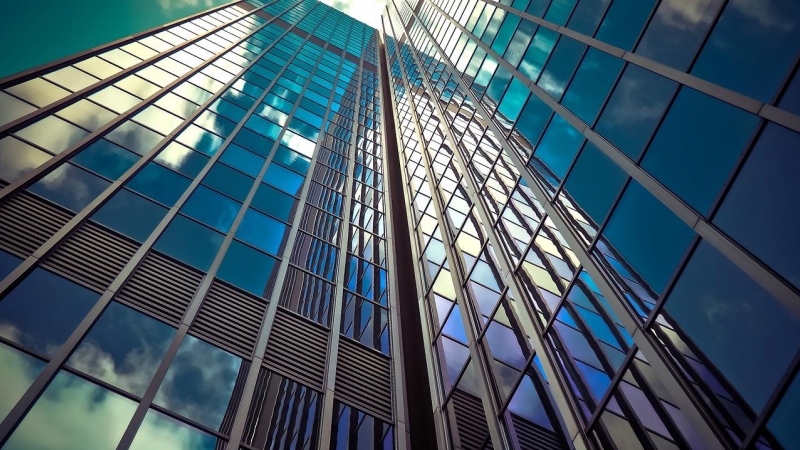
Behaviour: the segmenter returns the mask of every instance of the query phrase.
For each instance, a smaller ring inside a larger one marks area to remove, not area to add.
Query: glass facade
[[[314,0],[238,1],[0,81],[0,449],[455,449],[800,449],[796,424],[800,408],[800,241],[794,228],[800,118],[800,9],[795,1],[694,0],[389,0],[378,31]]]

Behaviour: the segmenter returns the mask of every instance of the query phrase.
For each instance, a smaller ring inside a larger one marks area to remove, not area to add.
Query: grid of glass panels
[[[332,310],[340,311],[342,336],[389,357],[388,303],[380,103],[377,73],[359,66],[377,62],[377,31],[313,0],[281,1],[232,5],[142,38],[3,87],[0,93],[0,187],[9,187],[0,204],[23,190],[73,216],[125,237],[141,259],[148,249],[266,305],[279,305],[330,328]],[[249,403],[241,395],[249,376],[251,359],[187,334],[193,315],[176,328],[144,312],[111,300],[111,296],[42,268],[35,262],[0,291],[0,421],[12,427],[1,437],[3,448],[114,448],[121,442],[133,448],[218,448],[239,443],[228,441]],[[323,393],[263,368],[255,396],[270,395],[277,399],[263,434],[244,437],[242,448],[315,447],[319,444]],[[393,425],[338,401],[333,405],[331,448],[371,445],[394,448]],[[0,250],[0,281],[32,260]],[[39,390],[27,413],[7,419],[28,388]],[[329,36],[336,30],[336,38],[321,47],[310,36]],[[288,266],[287,277],[276,279],[281,266]],[[69,340],[77,328],[85,334]]]
[[[786,17],[783,27],[767,25],[752,6],[739,1],[723,2],[548,0],[486,2],[478,0],[425,0],[412,12],[417,2],[396,2],[388,8],[396,34],[409,22],[407,40],[424,67],[396,74],[413,84],[424,75],[457,142],[464,167],[491,222],[483,228],[496,237],[532,308],[533,329],[551,349],[574,408],[571,412],[599,445],[623,447],[632,439],[641,447],[679,446],[703,449],[704,443],[678,410],[674,391],[664,388],[664,371],[655,371],[629,335],[640,329],[659,366],[671,368],[726,447],[791,448],[797,445],[787,418],[800,408],[796,400],[798,294],[793,258],[797,245],[788,224],[796,214],[786,195],[793,190],[789,152],[800,131],[797,102],[798,8],[794,2],[772,2],[767,8],[771,17]],[[604,289],[598,288],[574,253],[588,256],[592,272],[602,274]],[[566,225],[559,230],[542,209],[542,202]],[[532,181],[544,195],[537,199],[526,184]]]

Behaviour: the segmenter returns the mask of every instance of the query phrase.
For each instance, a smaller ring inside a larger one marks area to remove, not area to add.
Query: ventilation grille
[[[174,261],[152,250],[131,277],[117,297],[122,302],[147,312],[171,324],[176,325],[180,322],[202,279],[203,274]]]
[[[467,450],[480,450],[484,448],[484,442],[488,439],[489,432],[481,400],[473,395],[464,392],[459,389],[454,389],[452,396],[452,410],[455,416],[460,444],[460,448]]]
[[[8,187],[8,183],[1,179],[0,180],[0,190],[4,189],[7,185]]]
[[[32,195],[24,192],[7,199],[0,207],[0,248],[24,257],[28,257],[58,231],[66,225],[73,216],[73,214],[39,199]]]
[[[107,288],[133,256],[138,248],[138,244],[104,229],[92,223],[85,223],[72,235],[57,247],[55,251],[43,261],[41,265],[72,280],[101,292]]]
[[[267,367],[285,376],[305,383],[317,389],[321,389],[324,377],[327,355],[328,338],[327,331],[294,314],[278,308],[272,327],[264,360]]]
[[[512,414],[511,416],[518,441],[522,450],[565,450],[567,447],[562,437],[554,432],[541,427],[529,421]]]
[[[335,396],[345,402],[388,422],[392,423],[391,364],[389,359],[365,348],[342,337],[340,341],[337,367]]]
[[[264,301],[253,296],[242,292],[216,279],[212,284],[192,325],[190,333],[245,358],[250,358],[255,345],[266,309]]]

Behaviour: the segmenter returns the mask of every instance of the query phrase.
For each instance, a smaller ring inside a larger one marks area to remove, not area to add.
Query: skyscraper
[[[800,414],[800,302],[795,171],[800,128],[800,7],[794,2],[639,0],[390,0],[377,31],[315,0],[235,2],[0,81],[0,449],[87,449],[440,448],[471,449],[800,448],[796,419]]]

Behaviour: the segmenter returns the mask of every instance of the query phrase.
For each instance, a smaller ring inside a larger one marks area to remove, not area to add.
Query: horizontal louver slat
[[[12,196],[0,204],[0,248],[24,257],[29,256],[72,219],[73,214],[55,206],[30,194],[24,192]]]
[[[379,356],[342,337],[339,344],[339,359],[337,364],[335,393],[338,398],[360,409],[370,413],[388,422],[392,422],[391,361]]]
[[[275,317],[264,359],[266,366],[272,370],[293,379],[306,383],[314,388],[321,389],[326,365],[328,340],[327,331],[323,330],[294,314],[279,308]]]

